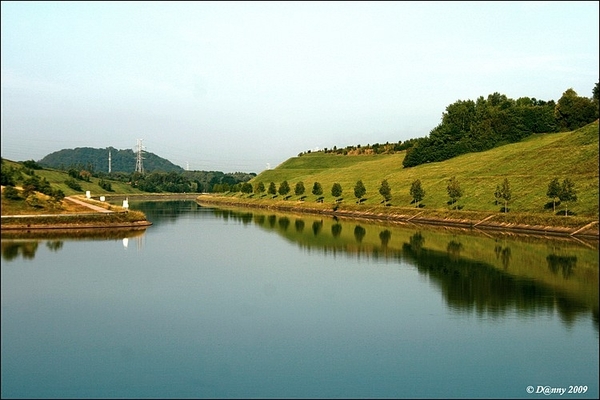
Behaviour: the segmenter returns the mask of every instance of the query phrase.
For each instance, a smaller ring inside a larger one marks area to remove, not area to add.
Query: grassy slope
[[[447,180],[455,175],[465,193],[458,203],[466,210],[497,212],[501,207],[495,204],[493,192],[506,176],[511,184],[512,199],[508,206],[512,212],[551,213],[543,208],[550,200],[546,195],[548,184],[553,177],[558,177],[560,181],[567,177],[571,178],[575,183],[579,201],[568,206],[578,215],[597,218],[599,210],[599,180],[598,121],[574,132],[532,136],[524,141],[499,147],[486,152],[466,154],[443,162],[433,163],[405,169],[402,165],[404,154],[349,156],[316,153],[290,158],[275,169],[262,172],[251,183],[264,182],[266,187],[272,180],[278,186],[283,180],[287,180],[293,192],[296,182],[304,181],[308,202],[316,197],[310,193],[315,181],[322,183],[326,203],[334,200],[330,193],[332,184],[336,181],[342,185],[345,202],[354,202],[353,188],[359,178],[365,184],[367,191],[365,204],[379,204],[382,198],[378,191],[382,180],[387,179],[392,189],[393,206],[409,207],[412,199],[409,192],[412,181],[419,178],[426,193],[423,202],[427,209],[448,209]]]
[[[53,169],[43,169],[41,170],[34,170],[35,174],[48,180],[53,188],[62,190],[66,196],[81,194],[84,194],[88,189],[94,197],[113,194],[142,194],[146,193],[134,188],[133,188],[128,184],[123,182],[108,180],[111,184],[113,192],[109,192],[101,188],[98,184],[100,179],[91,177],[89,182],[79,180],[75,180],[82,186],[82,191],[77,191],[72,189],[64,183],[66,180],[71,178],[66,172]],[[23,168],[21,164],[5,159],[4,163],[17,169]],[[28,175],[22,175],[27,179]]]
[[[76,191],[67,186],[64,182],[70,178],[66,172],[52,169],[34,170],[35,175],[45,178],[51,185],[54,189],[61,189],[66,196],[78,195],[83,196],[88,189],[95,198],[103,195],[120,194],[144,194],[146,193],[136,189],[125,183],[116,181],[109,181],[112,186],[113,192],[107,192],[98,185],[99,178],[91,178],[89,182],[78,180],[76,181],[82,186],[82,191]],[[5,199],[2,195],[2,215],[39,214],[89,213],[94,210],[63,201],[58,208],[51,202],[45,203],[43,207],[35,208],[30,206],[23,200],[17,201]],[[21,169],[22,165],[18,163],[5,159],[4,163],[17,169]],[[140,216],[130,213],[130,218],[145,219],[143,215]],[[49,197],[38,193],[39,198],[44,199]],[[25,179],[28,175],[23,174]],[[4,220],[3,224],[9,223]],[[18,185],[23,184],[20,181]]]

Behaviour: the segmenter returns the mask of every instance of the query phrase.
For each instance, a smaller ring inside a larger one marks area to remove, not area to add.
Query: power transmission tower
[[[111,171],[111,150],[109,150],[108,161],[108,172],[110,175]]]
[[[142,139],[137,139],[137,150],[136,165],[135,172],[137,172],[144,173],[143,162],[143,158],[144,158],[142,154],[143,152]]]

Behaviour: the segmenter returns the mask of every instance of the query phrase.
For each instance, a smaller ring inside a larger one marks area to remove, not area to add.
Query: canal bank
[[[570,236],[598,240],[599,236],[599,226],[598,221],[591,218],[573,217],[564,217],[510,213],[498,213],[448,210],[433,210],[397,208],[365,206],[361,205],[310,203],[304,201],[286,200],[270,200],[244,199],[232,197],[209,195],[200,195],[195,200],[201,205],[217,205],[263,209],[289,212],[325,215],[340,218],[344,218],[378,220],[392,222],[409,222],[421,224],[484,230],[491,230],[552,236]]]

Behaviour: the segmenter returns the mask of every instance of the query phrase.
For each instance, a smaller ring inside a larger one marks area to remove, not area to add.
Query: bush
[[[72,189],[78,191],[83,191],[82,187],[81,186],[78,182],[73,179],[69,179],[65,181],[65,184]]]
[[[3,193],[5,198],[11,200],[22,200],[22,196],[21,198],[19,191],[14,187],[12,186],[6,186]]]

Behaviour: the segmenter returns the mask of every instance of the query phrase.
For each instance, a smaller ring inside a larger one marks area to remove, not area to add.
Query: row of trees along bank
[[[551,206],[556,213],[556,205],[564,203],[565,207],[564,216],[574,213],[568,211],[567,206],[569,202],[577,201],[577,193],[574,182],[568,177],[561,182],[555,176],[548,185],[547,196],[552,201],[544,205],[545,210]],[[291,187],[285,179],[278,187],[272,181],[266,188],[263,182],[258,182],[253,186],[248,182],[242,183],[240,191],[250,197],[257,195],[261,197],[270,196],[275,199],[279,194],[285,200],[291,199]],[[508,205],[512,198],[512,191],[509,180],[505,178],[501,183],[497,185],[494,194],[495,204],[503,204],[501,211],[505,212],[509,211]],[[446,189],[449,199],[447,203],[452,209],[463,209],[457,202],[465,195],[458,180],[453,176],[448,180]],[[420,180],[416,179],[411,184],[409,192],[412,199],[411,204],[421,208],[426,193]],[[381,203],[387,206],[391,206],[392,194],[392,189],[385,178],[378,189],[379,193],[383,198]],[[364,203],[367,191],[362,180],[358,180],[353,189],[357,204]],[[343,201],[342,196],[343,190],[341,183],[332,183],[331,194],[336,199],[336,203]],[[304,201],[307,196],[305,195],[306,189],[304,182],[300,181],[294,186],[294,195],[298,196],[300,201]],[[314,182],[311,193],[316,196],[316,202],[324,202],[322,183]]]

